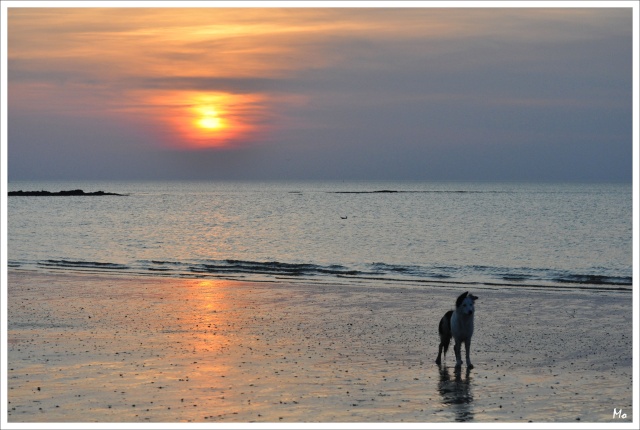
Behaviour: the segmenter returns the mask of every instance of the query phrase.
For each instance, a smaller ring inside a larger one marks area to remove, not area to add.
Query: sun
[[[218,129],[222,127],[222,121],[220,118],[216,117],[201,117],[197,122],[198,126],[204,129],[211,130],[213,130]]]
[[[199,128],[204,130],[211,131],[219,130],[224,128],[224,122],[220,116],[215,108],[211,106],[199,106],[195,108],[197,116],[195,123]]]
[[[186,149],[229,148],[245,145],[262,139],[268,128],[266,118],[270,117],[266,111],[266,97],[260,94],[235,94],[220,92],[179,91],[141,93],[141,105],[155,106],[154,115],[160,126],[157,131],[168,146]]]

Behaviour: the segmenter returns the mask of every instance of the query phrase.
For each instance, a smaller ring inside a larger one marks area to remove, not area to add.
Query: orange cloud
[[[289,94],[274,94],[270,79],[284,79],[294,69],[321,65],[325,60],[313,57],[286,40],[292,33],[309,32],[300,22],[292,26],[290,13],[283,10],[227,9],[125,9],[80,8],[66,9],[47,8],[27,9],[11,8],[10,16],[11,45],[9,55],[12,73],[12,109],[19,110],[53,111],[57,114],[82,115],[122,115],[148,125],[162,145],[183,148],[218,148],[244,144],[264,139],[278,115],[273,108],[294,98]],[[265,21],[264,12],[274,19]]]

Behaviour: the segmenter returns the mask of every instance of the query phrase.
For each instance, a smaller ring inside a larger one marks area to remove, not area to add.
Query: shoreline
[[[515,283],[486,280],[478,281],[402,278],[370,276],[346,275],[337,274],[332,276],[296,275],[265,273],[259,272],[251,273],[197,272],[171,272],[160,269],[131,269],[127,266],[118,263],[74,262],[77,267],[71,270],[63,265],[57,268],[57,259],[30,267],[21,263],[8,263],[8,268],[17,273],[58,276],[87,276],[114,277],[134,279],[141,278],[226,281],[245,283],[277,283],[315,285],[319,284],[355,286],[359,284],[376,285],[393,285],[406,287],[451,289],[457,291],[461,289],[493,289],[523,291],[539,291],[610,293],[633,293],[633,283],[610,283],[579,281],[556,281],[556,283],[542,281],[528,283],[522,282]],[[111,266],[111,269],[100,269],[105,266]]]
[[[8,422],[236,422],[241,423],[356,422],[531,422],[604,423],[633,422],[632,367],[633,306],[631,293],[501,289],[478,286],[449,287],[323,284],[302,281],[262,282],[87,274],[48,274],[8,270]],[[458,294],[468,289],[478,295],[476,325],[471,354],[475,369],[455,372],[452,347],[442,368],[433,363],[437,354],[437,324],[444,312],[452,308]],[[628,415],[625,420],[611,418],[614,407]]]

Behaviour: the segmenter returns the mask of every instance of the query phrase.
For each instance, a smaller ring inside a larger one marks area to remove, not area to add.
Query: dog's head
[[[456,309],[464,315],[473,315],[474,311],[474,302],[478,297],[468,293],[469,292],[465,292],[458,297],[456,301]]]

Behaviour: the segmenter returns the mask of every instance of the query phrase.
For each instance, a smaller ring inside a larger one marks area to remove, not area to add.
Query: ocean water
[[[106,272],[158,276],[197,277],[256,280],[305,280],[309,282],[368,282],[441,285],[489,285],[530,288],[632,289],[632,185],[624,184],[434,183],[430,182],[10,182],[8,191],[63,190],[105,191],[126,194],[121,196],[43,197],[8,197],[8,266],[17,270]]]

